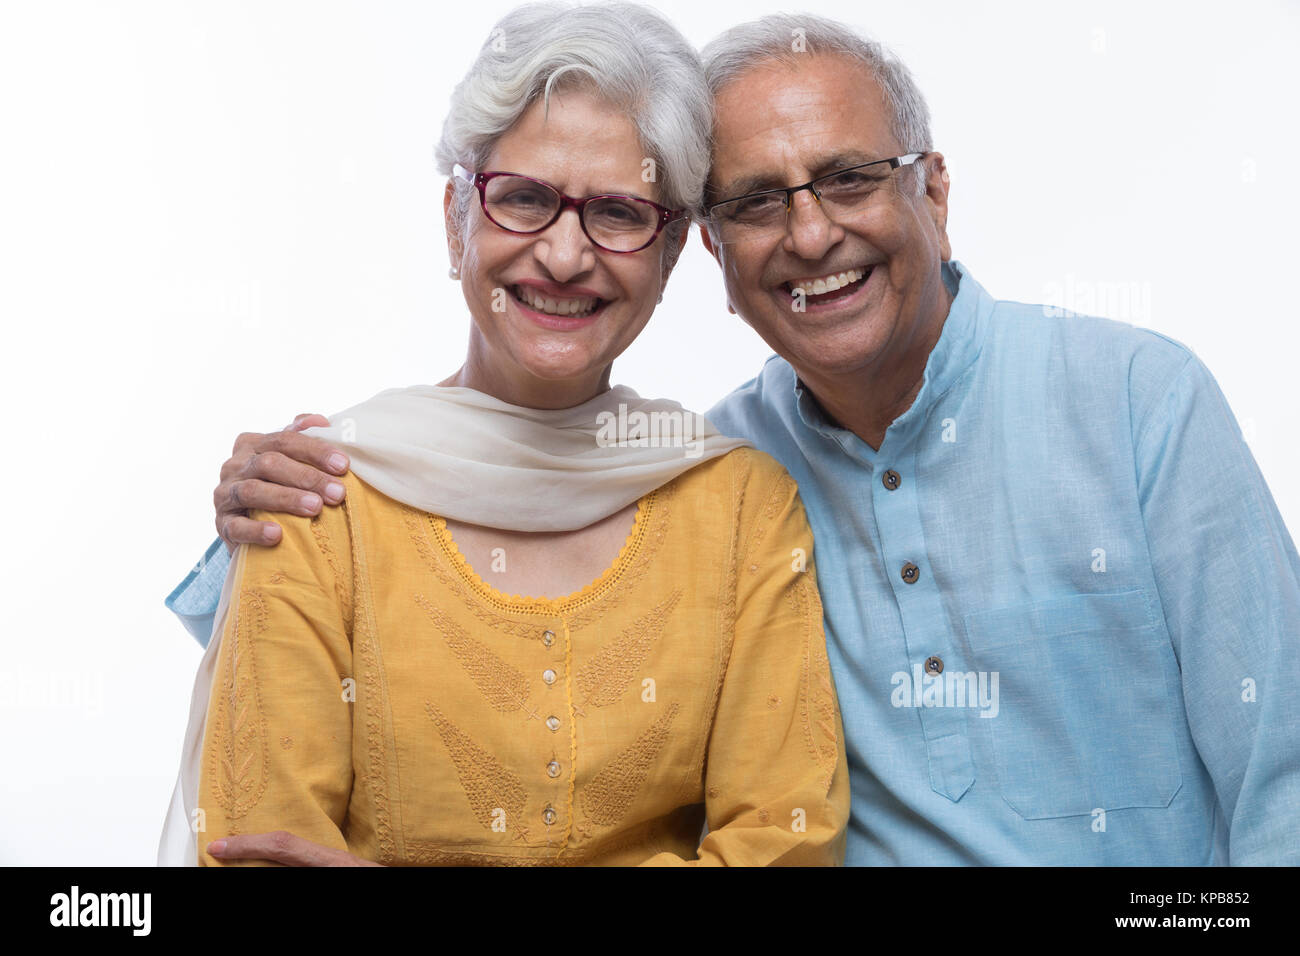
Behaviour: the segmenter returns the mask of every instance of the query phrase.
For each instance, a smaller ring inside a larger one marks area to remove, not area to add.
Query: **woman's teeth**
[[[860,280],[869,273],[870,269],[853,269],[846,271],[815,278],[795,280],[789,283],[792,293],[797,294],[801,292],[806,296],[811,295],[820,295],[835,291]]]
[[[588,297],[580,298],[560,298],[542,295],[524,286],[515,286],[513,289],[516,297],[522,302],[537,311],[558,316],[584,316],[594,311],[600,299]]]

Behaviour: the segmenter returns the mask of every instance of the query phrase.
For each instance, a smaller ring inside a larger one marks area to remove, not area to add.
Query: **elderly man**
[[[1249,864],[1300,863],[1300,558],[1215,380],[1191,351],[1161,335],[1103,319],[1058,317],[1045,309],[994,300],[952,256],[946,232],[948,175],[932,145],[926,104],[903,65],[841,25],[810,16],[775,16],[729,30],[703,51],[719,113],[703,239],[722,268],[730,306],[776,351],[757,377],[723,399],[708,416],[725,432],[746,437],[781,461],[797,481],[814,528],[828,646],[844,717],[853,788],[849,864]],[[305,488],[328,493],[331,447],[293,432],[243,436],[217,490],[221,500],[238,485],[247,504],[287,511]],[[225,568],[220,560],[185,582],[168,601],[203,633]],[[227,540],[269,543],[263,527],[226,507],[218,517]]]

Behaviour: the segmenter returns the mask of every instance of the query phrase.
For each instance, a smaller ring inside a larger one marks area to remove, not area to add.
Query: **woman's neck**
[[[505,403],[522,407],[544,409],[563,409],[580,405],[610,389],[611,365],[596,373],[561,379],[545,379],[532,375],[521,369],[504,369],[496,364],[479,360],[471,353],[459,370],[438,384],[447,387],[467,387],[487,394]]]

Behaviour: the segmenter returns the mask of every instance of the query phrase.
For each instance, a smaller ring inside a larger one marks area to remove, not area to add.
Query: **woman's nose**
[[[562,283],[593,268],[595,263],[595,247],[583,230],[577,211],[573,209],[566,209],[560,216],[542,235],[535,246],[535,255],[554,280]]]

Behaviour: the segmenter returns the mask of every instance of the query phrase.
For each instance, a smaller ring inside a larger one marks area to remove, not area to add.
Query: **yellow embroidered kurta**
[[[207,822],[199,841],[199,863],[220,866],[205,845],[222,835],[282,830],[386,864],[670,864],[692,861],[747,865],[841,863],[849,809],[849,787],[840,716],[825,649],[810,530],[793,479],[767,454],[743,448],[695,467],[639,501],[634,526],[619,556],[597,580],[565,598],[537,599],[500,594],[467,564],[439,517],[402,505],[348,474],[345,503],[312,519],[259,512],[284,528],[278,547],[239,548],[204,733],[199,803]]]

